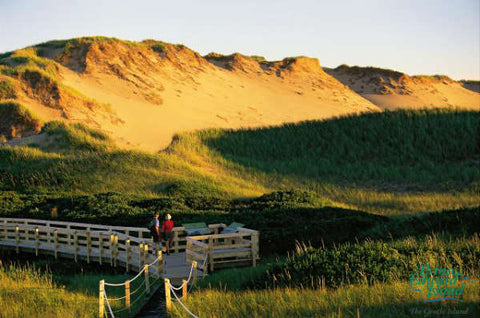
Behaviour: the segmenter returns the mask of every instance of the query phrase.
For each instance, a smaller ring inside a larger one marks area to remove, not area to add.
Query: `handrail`
[[[202,242],[197,240],[197,239],[194,238],[196,237],[187,237],[186,239],[187,241],[192,243],[193,244],[203,248],[208,248],[208,244]]]
[[[90,223],[71,222],[67,221],[49,220],[38,219],[22,218],[14,218],[0,217],[0,222],[7,221],[22,222],[20,223],[28,222],[35,223],[32,225],[37,225],[43,223],[53,225],[61,225],[73,227],[82,227],[94,229],[115,230],[134,232],[150,233],[150,231],[143,227],[133,227],[110,225],[102,225]],[[220,223],[218,224],[211,224],[207,226],[211,229],[226,228],[226,224]],[[171,231],[181,232],[186,230],[185,227],[174,227]]]
[[[149,229],[138,227],[131,227],[108,225],[102,225],[90,223],[86,223],[72,222],[53,220],[45,220],[25,218],[10,218],[0,217],[0,221],[12,221],[22,223],[27,222],[36,223],[32,225],[35,225],[44,223],[46,224],[48,223],[52,225],[63,225],[73,227],[82,227],[94,229],[101,229],[108,230],[112,229],[124,231],[140,232],[145,233],[149,233]]]
[[[192,236],[188,237],[197,240],[204,240],[212,238],[212,239],[227,238],[236,238],[250,236],[256,233],[243,233],[239,232],[239,233],[217,234],[206,235]]]
[[[83,258],[88,262],[97,259],[99,263],[108,262],[115,267],[119,263],[125,265],[127,271],[137,267],[140,271],[133,279],[117,284],[106,283],[102,280],[100,284],[99,306],[110,307],[109,299],[106,295],[105,286],[124,286],[126,295],[118,298],[110,298],[110,300],[125,300],[125,304],[129,306],[140,299],[130,302],[130,296],[134,294],[138,297],[150,292],[149,268],[155,265],[155,269],[152,273],[159,277],[157,281],[163,276],[163,264],[161,251],[158,256],[152,255],[153,243],[150,238],[131,236],[130,232],[146,233],[147,229],[109,226],[84,223],[69,223],[61,221],[54,221],[14,218],[0,218],[0,245],[15,249],[18,254],[22,248],[39,255],[39,251],[46,251],[50,254],[54,254],[56,259],[59,255],[67,255],[76,261]],[[204,275],[209,271],[213,271],[217,261],[220,265],[233,262],[251,262],[254,267],[258,258],[258,245],[259,231],[239,227],[237,233],[190,236],[180,237],[176,234],[177,244],[180,239],[186,242],[185,246],[176,246],[178,251],[180,247],[186,250],[185,258],[192,260],[189,277],[181,286],[168,288],[178,300],[175,290],[182,289],[186,296],[187,283],[191,280],[193,274],[196,279],[198,269],[202,269]],[[145,275],[145,290],[137,295],[138,288],[131,292],[129,283],[143,274]],[[220,228],[226,228],[225,224],[213,224],[208,227],[216,232]],[[114,317],[115,310],[108,308],[108,312]],[[180,232],[185,228],[179,227],[174,229]],[[102,310],[99,316],[103,317],[104,313]],[[117,232],[125,229],[125,233]],[[116,312],[124,311],[128,309],[122,309]],[[208,244],[201,241],[208,240]],[[202,261],[202,265],[196,263]]]

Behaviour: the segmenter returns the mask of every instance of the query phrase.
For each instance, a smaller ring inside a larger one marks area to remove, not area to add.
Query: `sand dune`
[[[410,76],[401,72],[371,67],[351,67],[343,65],[333,69],[326,69],[326,72],[333,76],[356,92],[376,105],[384,109],[439,107],[456,107],[468,109],[480,110],[480,94],[465,88],[463,83],[455,81],[445,76]]]
[[[67,52],[55,55],[50,52],[54,49],[44,45],[42,55],[54,59],[61,86],[72,89],[85,99],[91,101],[90,111],[85,105],[73,105],[70,98],[64,98],[66,103],[63,107],[50,107],[33,95],[21,94],[21,99],[34,113],[38,113],[46,121],[56,119],[85,122],[110,133],[121,145],[155,151],[168,146],[173,135],[178,132],[213,127],[231,128],[265,126],[310,119],[326,118],[354,112],[379,111],[377,107],[351,90],[323,71],[316,59],[302,57],[290,58],[277,62],[261,62],[239,54],[204,58],[187,47],[152,41],[132,44],[127,42],[107,40],[73,46]]]
[[[0,100],[15,101],[39,119],[30,131],[21,123],[2,123],[0,134],[8,139],[37,134],[42,123],[55,120],[83,123],[110,133],[120,146],[155,151],[168,147],[174,134],[181,132],[214,127],[231,128],[266,126],[298,121],[328,118],[345,114],[386,109],[432,107],[459,107],[479,110],[480,94],[474,91],[475,83],[454,81],[444,76],[412,76],[389,70],[342,66],[324,71],[316,58],[293,57],[271,62],[257,56],[250,57],[237,53],[230,55],[211,53],[204,57],[184,46],[151,40],[132,42],[109,38],[80,38],[69,40],[52,41],[5,54],[0,57]],[[12,128],[18,127],[14,135],[10,133]]]

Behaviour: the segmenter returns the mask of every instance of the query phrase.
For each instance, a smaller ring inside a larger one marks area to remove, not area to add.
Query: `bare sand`
[[[379,111],[378,107],[354,92],[323,71],[316,59],[298,58],[285,64],[263,68],[258,62],[242,56],[231,60],[232,68],[221,67],[210,62],[187,49],[168,51],[162,56],[141,49],[137,52],[120,44],[104,44],[101,48],[93,49],[91,55],[86,57],[86,70],[80,73],[71,59],[59,67],[62,83],[101,104],[108,104],[112,114],[120,121],[112,120],[107,116],[92,115],[90,124],[109,132],[121,146],[157,151],[168,146],[176,133],[207,128],[226,128],[259,127],[306,120],[329,118],[334,116],[367,111]],[[47,112],[41,104],[29,103],[34,112],[41,113],[44,121],[61,118],[58,113]],[[86,117],[72,115],[75,111],[70,109],[69,120],[86,121]]]

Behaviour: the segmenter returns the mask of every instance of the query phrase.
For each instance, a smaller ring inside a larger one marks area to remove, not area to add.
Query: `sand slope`
[[[59,119],[74,121],[81,121],[111,133],[120,145],[152,151],[157,151],[168,146],[174,134],[183,131],[214,127],[234,128],[273,125],[310,119],[320,119],[354,112],[379,111],[377,107],[323,71],[317,59],[304,57],[288,58],[278,62],[261,62],[239,54],[228,56],[210,55],[205,58],[185,47],[153,41],[138,43],[110,40],[87,43],[74,43],[59,54],[56,48],[43,45],[41,55],[54,60],[61,87],[68,88],[92,103],[90,109],[79,103],[73,105],[66,97],[64,107],[50,107],[40,100],[19,94],[22,100],[32,112],[40,114],[44,121]]]
[[[333,76],[356,92],[376,105],[384,109],[409,108],[440,107],[456,107],[468,109],[480,110],[480,94],[470,89],[465,88],[464,83],[455,81],[445,76],[410,76],[401,72],[371,67],[363,67],[342,65],[334,69],[326,69],[326,72]]]

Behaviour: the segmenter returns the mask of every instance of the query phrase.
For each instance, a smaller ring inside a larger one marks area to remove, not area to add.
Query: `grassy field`
[[[43,317],[96,317],[98,314],[98,296],[93,293],[93,291],[89,292],[75,290],[79,283],[84,284],[83,277],[71,277],[68,289],[61,285],[54,282],[53,278],[51,273],[40,272],[33,267],[27,266],[5,266],[0,263],[0,309],[0,317],[4,318]],[[98,279],[96,282],[98,287]]]
[[[103,279],[110,283],[121,283],[133,276],[132,274],[125,274],[123,270],[111,268],[107,265],[101,266],[94,264],[76,263],[64,259],[56,261],[46,257],[32,259],[25,255],[16,256],[9,254],[0,254],[0,317],[10,318],[37,317],[77,317],[94,318],[98,317],[98,295],[99,281]],[[116,317],[128,317],[122,297],[125,291],[123,286],[106,286],[105,290]],[[131,282],[131,291],[140,291],[131,297],[132,313],[137,313],[149,298],[144,298],[143,288],[138,289],[145,282],[141,279]],[[155,282],[152,277],[151,283]]]
[[[43,127],[44,138],[38,143],[18,147],[0,146],[0,215],[50,219],[55,207],[61,220],[145,227],[154,210],[173,214],[176,224],[199,221],[210,223],[241,222],[261,232],[260,249],[264,260],[256,269],[236,269],[215,273],[202,282],[187,301],[189,308],[202,317],[356,317],[358,311],[361,317],[416,317],[412,310],[446,309],[468,310],[467,317],[474,316],[479,306],[478,276],[480,212],[480,113],[454,110],[421,110],[376,113],[266,128],[239,130],[205,130],[176,136],[169,148],[156,154],[118,148],[108,135],[78,124],[48,123]],[[99,278],[97,274],[68,273],[52,274],[32,268],[2,266],[2,284],[17,292],[10,294],[1,288],[0,306],[15,297],[23,299],[10,308],[9,316],[58,317],[95,315]],[[427,305],[410,292],[406,280],[414,261],[425,260],[468,269],[472,275],[462,303]],[[35,312],[26,307],[35,300],[21,293],[26,286],[48,286],[52,296],[43,289],[38,289],[38,307]],[[320,276],[327,276],[327,290],[317,289]],[[293,253],[297,241],[312,245]],[[176,305],[173,316],[183,318],[184,312]],[[55,312],[51,302],[63,304]],[[113,282],[125,278],[111,276]],[[399,270],[399,276],[388,275]],[[112,290],[112,296],[122,292]]]
[[[466,285],[465,296],[462,302],[436,304],[434,305],[423,302],[411,289],[408,282],[399,281],[395,283],[353,286],[348,286],[332,290],[319,290],[292,288],[269,289],[257,291],[248,290],[242,291],[235,291],[212,289],[207,289],[194,292],[185,303],[190,310],[200,317],[229,317],[233,318],[258,317],[272,318],[295,317],[330,317],[334,318],[349,317],[357,317],[357,309],[360,317],[453,317],[477,317],[480,309],[479,301],[480,287],[478,280],[472,280]],[[176,303],[172,312],[172,317],[186,317],[186,312]]]
[[[239,198],[252,197],[276,190],[302,189],[315,192],[335,206],[364,210],[381,214],[402,214],[455,209],[477,206],[480,199],[480,171],[478,167],[480,155],[480,112],[449,110],[425,110],[387,112],[345,117],[325,121],[309,122],[262,129],[233,131],[225,130],[208,130],[176,136],[168,149],[157,154],[118,149],[106,135],[79,125],[49,124],[43,129],[48,137],[46,142],[25,147],[0,147],[0,190],[28,193],[44,193],[87,194],[114,191],[146,197],[168,196],[177,197],[220,197]]]
[[[238,269],[230,269],[214,273],[198,283],[198,287],[185,302],[188,308],[201,317],[378,317],[476,317],[480,312],[480,286],[478,281],[480,250],[480,242],[477,234],[467,237],[452,239],[447,237],[431,236],[421,240],[410,238],[399,240],[356,243],[317,249],[302,247],[286,259],[266,259],[258,268]],[[411,274],[417,272],[419,264],[429,264],[432,268],[439,267],[460,269],[465,277],[465,287],[461,301],[426,302],[427,287],[422,287],[423,293],[416,293],[409,281]],[[173,317],[184,317],[185,313],[183,308],[176,304],[173,311]],[[325,277],[325,286],[321,282],[321,277]]]

